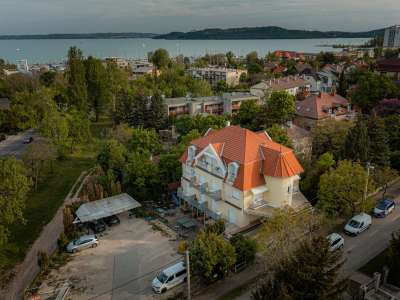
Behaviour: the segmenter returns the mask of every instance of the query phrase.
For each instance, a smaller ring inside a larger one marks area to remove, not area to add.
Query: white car
[[[335,251],[343,248],[344,246],[344,239],[340,234],[336,233],[333,233],[327,236],[327,238],[330,246],[330,250],[333,251]]]
[[[163,293],[172,288],[182,283],[186,280],[187,276],[187,270],[185,264],[182,262],[178,262],[178,263],[164,270],[155,277],[152,282],[152,286],[153,290],[157,293]]]
[[[89,248],[93,248],[98,246],[99,242],[96,236],[94,235],[84,235],[79,238],[69,243],[66,248],[66,251],[71,253],[75,253],[82,250]]]
[[[344,232],[349,235],[355,236],[366,230],[370,227],[372,223],[372,219],[371,216],[365,213],[361,213],[351,218],[348,222],[344,228]]]

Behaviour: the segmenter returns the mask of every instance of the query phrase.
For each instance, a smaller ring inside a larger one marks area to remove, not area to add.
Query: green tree
[[[214,93],[212,93],[212,89],[208,81],[202,80],[194,79],[192,80],[188,80],[189,82],[188,86],[191,93],[193,97],[199,97],[210,96]]]
[[[145,129],[140,127],[138,128],[134,128],[132,136],[128,146],[129,150],[136,152],[142,152],[146,151],[152,154],[159,154],[161,150],[161,143],[158,135],[154,129]]]
[[[366,172],[362,166],[358,163],[344,160],[338,163],[336,169],[331,169],[320,177],[318,193],[318,200],[317,207],[319,208],[331,216],[339,215],[342,216],[349,216],[353,215],[357,212],[366,211],[369,209],[368,204],[363,202],[364,192],[367,176]],[[374,185],[372,180],[370,178],[368,187],[368,191],[372,191]]]
[[[244,101],[241,105],[239,111],[235,114],[233,116],[232,120],[233,124],[246,128],[253,131],[256,131],[261,129],[261,120],[260,115],[262,111],[260,106],[255,102],[257,101]]]
[[[266,129],[266,130],[268,134],[272,139],[273,141],[286,146],[290,148],[294,147],[293,146],[292,142],[288,134],[286,129],[280,125],[276,124],[273,124],[272,126]]]
[[[341,154],[343,150],[344,142],[346,141],[346,137],[350,129],[354,125],[350,122],[346,121],[339,121],[332,119],[330,119],[323,122],[318,123],[313,127],[311,131],[312,139],[312,151],[314,157],[318,157],[324,153],[329,152],[333,154],[335,159],[341,158]]]
[[[189,249],[190,255],[190,262],[192,271],[197,274],[207,283],[211,283],[226,276],[228,272],[235,263],[236,259],[235,250],[233,246],[220,235],[213,233],[200,232],[196,237]]]
[[[9,233],[9,229],[11,225],[18,221],[22,222],[24,221],[23,214],[28,193],[32,184],[27,175],[27,172],[22,162],[17,160],[14,158],[2,158],[0,161],[0,249],[6,244]],[[3,260],[0,259],[0,265]]]
[[[56,79],[57,73],[54,71],[47,71],[45,72],[40,74],[39,80],[41,84],[47,87],[49,87],[54,84]]]
[[[74,106],[78,110],[82,112],[88,112],[88,99],[86,83],[85,68],[83,56],[81,50],[76,47],[71,47],[68,52],[68,56],[67,69],[66,75],[68,80],[68,92],[70,104]]]
[[[267,101],[266,106],[266,122],[268,126],[274,124],[278,124],[283,125],[294,117],[295,113],[295,97],[291,95],[284,91],[282,92],[273,92]]]
[[[345,139],[344,148],[344,157],[350,160],[356,161],[365,162],[369,161],[370,139],[368,133],[368,126],[366,121],[360,118],[356,123],[355,126],[350,129]]]
[[[378,167],[375,167],[373,171],[372,176],[374,181],[381,190],[382,192],[382,199],[384,199],[387,191],[387,189],[391,181],[395,179],[399,175],[397,171],[387,166],[383,166]]]
[[[170,59],[168,51],[164,49],[161,48],[156,50],[152,53],[150,59],[153,64],[158,68],[163,68],[167,67],[170,62]]]
[[[368,132],[370,141],[369,150],[369,161],[374,164],[382,166],[386,166],[389,165],[390,161],[389,135],[385,129],[385,125],[384,121],[380,118],[375,117],[370,119],[369,124]]]
[[[239,234],[236,235],[230,239],[230,243],[232,244],[235,249],[236,256],[238,262],[245,262],[249,264],[254,262],[257,249],[257,243],[255,240],[243,235]]]
[[[136,199],[141,201],[158,200],[160,197],[162,191],[160,185],[157,165],[152,162],[150,158],[151,154],[147,151],[142,151],[140,152],[132,152],[128,154],[127,162],[125,165],[123,176],[123,184],[126,191]]]
[[[300,182],[300,188],[303,193],[309,201],[314,205],[317,201],[317,195],[320,178],[320,176],[326,172],[331,168],[335,166],[335,161],[333,155],[328,152],[321,155],[310,167],[306,168],[305,176]]]
[[[368,114],[373,108],[379,104],[379,102],[386,98],[393,98],[398,95],[398,89],[391,79],[389,77],[371,72],[364,72],[358,79],[356,83],[356,88],[352,90],[349,94],[352,103],[360,108],[363,112]]]
[[[153,128],[157,130],[161,129],[165,127],[166,117],[165,107],[164,104],[164,100],[161,94],[157,93],[156,93],[151,97],[150,101],[150,105],[147,114],[146,123],[146,127],[151,128]]]
[[[99,119],[99,116],[107,109],[110,103],[111,97],[111,93],[109,85],[108,76],[105,68],[100,60],[89,56],[87,60],[85,61],[86,77],[87,95],[89,107],[94,111],[96,123]]]
[[[347,81],[343,70],[340,74],[339,77],[338,88],[337,90],[338,94],[344,97],[346,97],[348,88],[349,88],[348,83],[348,81]]]
[[[342,257],[342,253],[338,251],[331,251],[326,237],[319,237],[314,237],[310,240],[304,240],[295,251],[294,254],[273,270],[273,276],[267,285],[273,288],[271,292],[264,288],[256,290],[252,297],[253,300],[266,299],[272,299],[271,294],[277,298],[274,299],[306,299],[339,300],[346,289],[346,279],[340,279],[340,269],[343,264]]]
[[[70,151],[73,152],[77,145],[81,144],[89,140],[91,136],[90,131],[90,123],[87,117],[84,113],[73,110],[67,116],[68,128],[68,137],[70,144]]]
[[[101,149],[97,157],[97,161],[100,165],[106,174],[110,169],[117,175],[121,175],[123,169],[126,162],[127,156],[127,150],[124,145],[117,141],[118,140],[111,139],[104,144]]]

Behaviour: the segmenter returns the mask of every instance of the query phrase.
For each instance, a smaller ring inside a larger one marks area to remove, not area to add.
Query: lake
[[[44,63],[59,62],[65,59],[67,53],[67,49],[71,46],[76,46],[82,49],[85,56],[91,55],[100,58],[108,57],[112,56],[130,58],[143,58],[147,57],[147,53],[158,48],[166,48],[172,57],[182,53],[185,56],[194,57],[201,56],[205,54],[225,53],[231,51],[237,55],[243,56],[252,51],[256,51],[263,56],[269,52],[277,50],[287,50],[311,53],[316,53],[322,51],[339,51],[342,49],[335,49],[328,47],[321,47],[317,45],[336,44],[346,44],[359,45],[369,40],[364,38],[339,38],[337,39],[315,39],[263,40],[166,40],[144,39],[68,39],[46,40],[0,40],[0,57],[12,63],[21,59],[27,59],[30,64],[37,63]]]

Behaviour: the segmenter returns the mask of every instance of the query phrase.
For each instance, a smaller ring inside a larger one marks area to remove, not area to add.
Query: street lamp
[[[369,177],[370,173],[370,169],[374,170],[374,166],[372,166],[370,162],[367,162],[366,164],[366,168],[367,172],[366,181],[364,190],[363,201],[363,205],[361,206],[364,206],[366,202],[368,190]]]

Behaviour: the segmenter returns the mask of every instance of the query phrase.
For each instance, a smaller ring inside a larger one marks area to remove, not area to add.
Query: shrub
[[[243,262],[250,263],[254,262],[257,249],[257,245],[256,241],[242,235],[238,234],[231,238],[230,241],[232,245],[235,249],[236,256],[238,262]]]
[[[50,259],[47,253],[42,251],[39,251],[37,255],[38,259],[38,264],[42,272],[47,271],[50,265]]]
[[[68,244],[69,242],[69,240],[67,236],[63,233],[61,233],[57,241],[58,247],[59,252],[63,252]]]
[[[181,241],[178,246],[178,250],[177,250],[179,254],[184,254],[186,250],[187,250],[189,246],[187,241]]]
[[[214,233],[218,235],[222,234],[225,230],[225,224],[224,220],[218,220],[210,224],[207,224],[205,228],[205,232],[208,233]]]

